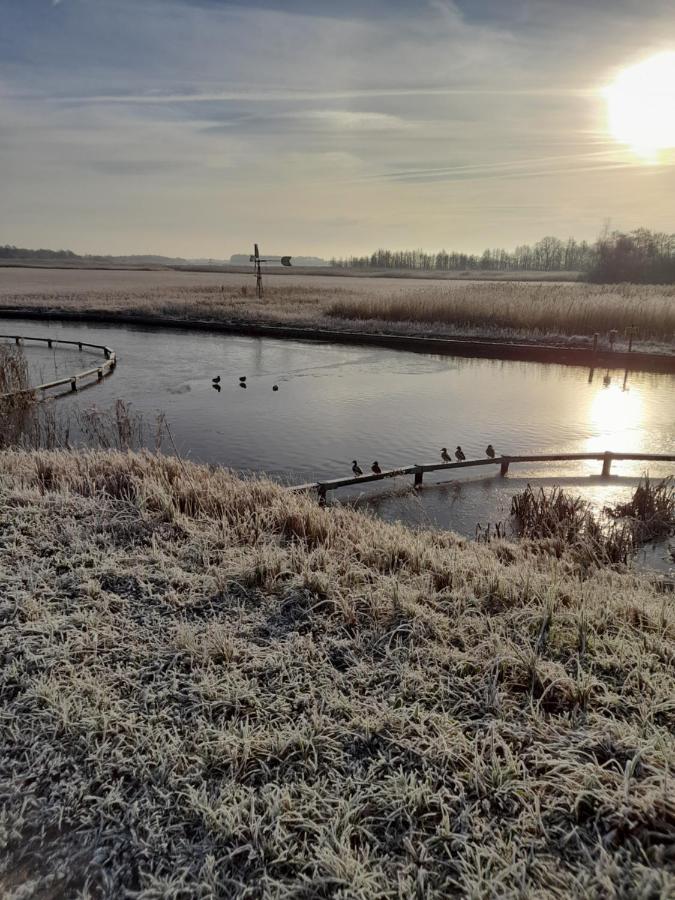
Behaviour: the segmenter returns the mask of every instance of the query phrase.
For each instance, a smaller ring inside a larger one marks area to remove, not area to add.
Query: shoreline
[[[395,334],[334,329],[318,329],[289,325],[241,321],[217,321],[145,315],[39,310],[32,308],[0,308],[0,319],[30,319],[40,321],[60,321],[122,325],[139,325],[151,327],[208,331],[257,337],[268,337],[325,343],[380,346],[404,351],[445,355],[579,366],[585,368],[617,368],[635,371],[675,374],[675,355],[616,350],[593,349],[576,346],[511,342],[488,338],[437,338]]]

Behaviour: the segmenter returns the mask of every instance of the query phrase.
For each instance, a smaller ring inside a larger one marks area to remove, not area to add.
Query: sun
[[[609,129],[618,142],[629,145],[638,155],[650,162],[657,162],[663,151],[675,148],[675,52],[665,52],[623,70],[612,84],[605,89]]]

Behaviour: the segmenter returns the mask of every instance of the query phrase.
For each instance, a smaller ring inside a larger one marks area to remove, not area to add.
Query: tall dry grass
[[[358,320],[369,320],[508,329],[570,335],[590,335],[596,332],[606,335],[612,328],[624,334],[634,326],[638,336],[672,342],[675,331],[675,286],[662,287],[567,285],[500,284],[482,283],[463,290],[451,286],[388,297],[374,295],[338,299],[327,308],[327,315],[331,317]]]
[[[575,335],[588,339],[596,331],[605,339],[611,329],[619,331],[619,344],[625,344],[629,328],[635,327],[635,340],[672,344],[675,331],[675,286],[652,286],[567,284],[422,282],[412,287],[404,280],[350,279],[348,287],[341,278],[328,287],[325,279],[295,277],[293,281],[277,278],[268,283],[262,301],[257,299],[246,276],[230,276],[220,284],[168,285],[164,287],[132,287],[120,290],[1,293],[0,306],[83,313],[142,315],[160,320],[165,317],[219,321],[258,322],[293,324],[300,326],[389,331],[406,334],[455,335],[532,338],[555,337],[568,341]]]
[[[415,532],[342,509],[326,509],[265,481],[248,481],[174,459],[132,453],[0,453],[0,650],[2,842],[0,892],[4,897],[81,896],[165,898],[278,897],[667,897],[675,890],[672,862],[675,809],[672,798],[675,614],[672,603],[643,576],[579,567],[571,556],[542,553],[537,543],[476,545],[446,533]]]

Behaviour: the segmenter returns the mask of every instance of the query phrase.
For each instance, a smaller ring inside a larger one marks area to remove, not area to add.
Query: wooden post
[[[47,344],[48,344],[48,348],[52,348],[52,340],[50,339],[48,339]]]
[[[593,334],[593,352],[597,352],[599,334],[597,332]]]
[[[601,477],[608,478],[610,475],[612,456],[611,452],[605,452],[604,454],[603,461]]]
[[[15,339],[15,344],[18,345],[20,344],[20,339],[21,338],[17,337]]]
[[[423,469],[418,469],[414,475],[414,485],[416,488],[422,486],[423,482]]]
[[[108,347],[104,348],[104,355],[106,360],[110,359],[110,352],[108,348],[106,348]]]
[[[70,382],[71,386],[71,392],[76,392],[77,390],[77,381],[76,377],[72,377]]]
[[[98,381],[101,381],[103,378],[103,367],[99,368],[97,373]]]
[[[79,351],[82,351],[82,346],[83,348],[82,342],[78,342],[78,347]]]
[[[502,477],[507,475],[509,469],[510,459],[507,457],[502,457],[501,459],[500,474]]]
[[[326,506],[326,487],[322,484],[318,484],[318,501],[320,506]]]

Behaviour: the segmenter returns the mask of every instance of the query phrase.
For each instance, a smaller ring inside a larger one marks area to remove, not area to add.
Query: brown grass
[[[165,898],[248,897],[671,897],[675,814],[672,796],[675,615],[673,604],[644,577],[578,566],[572,556],[542,553],[536,542],[476,544],[446,533],[416,532],[338,508],[326,509],[265,481],[248,481],[171,458],[121,454],[10,451],[0,454],[0,684],[3,740],[0,745],[0,887],[5,897],[83,896]]]
[[[196,274],[136,273],[136,281],[126,273],[105,272],[105,280],[94,277],[97,273],[79,273],[72,285],[67,281],[74,273],[51,273],[54,289],[31,291],[18,274],[0,285],[0,306],[73,312],[139,314],[156,318],[171,317],[229,321],[263,322],[338,329],[354,329],[425,335],[455,335],[569,341],[576,337],[587,343],[594,332],[599,332],[604,343],[611,328],[619,332],[617,347],[625,345],[629,327],[635,326],[637,346],[656,341],[672,347],[675,330],[675,286],[652,286],[421,281],[363,278],[330,278],[318,276],[268,276],[263,301],[256,299],[251,277],[229,274],[202,276],[201,281]]]

